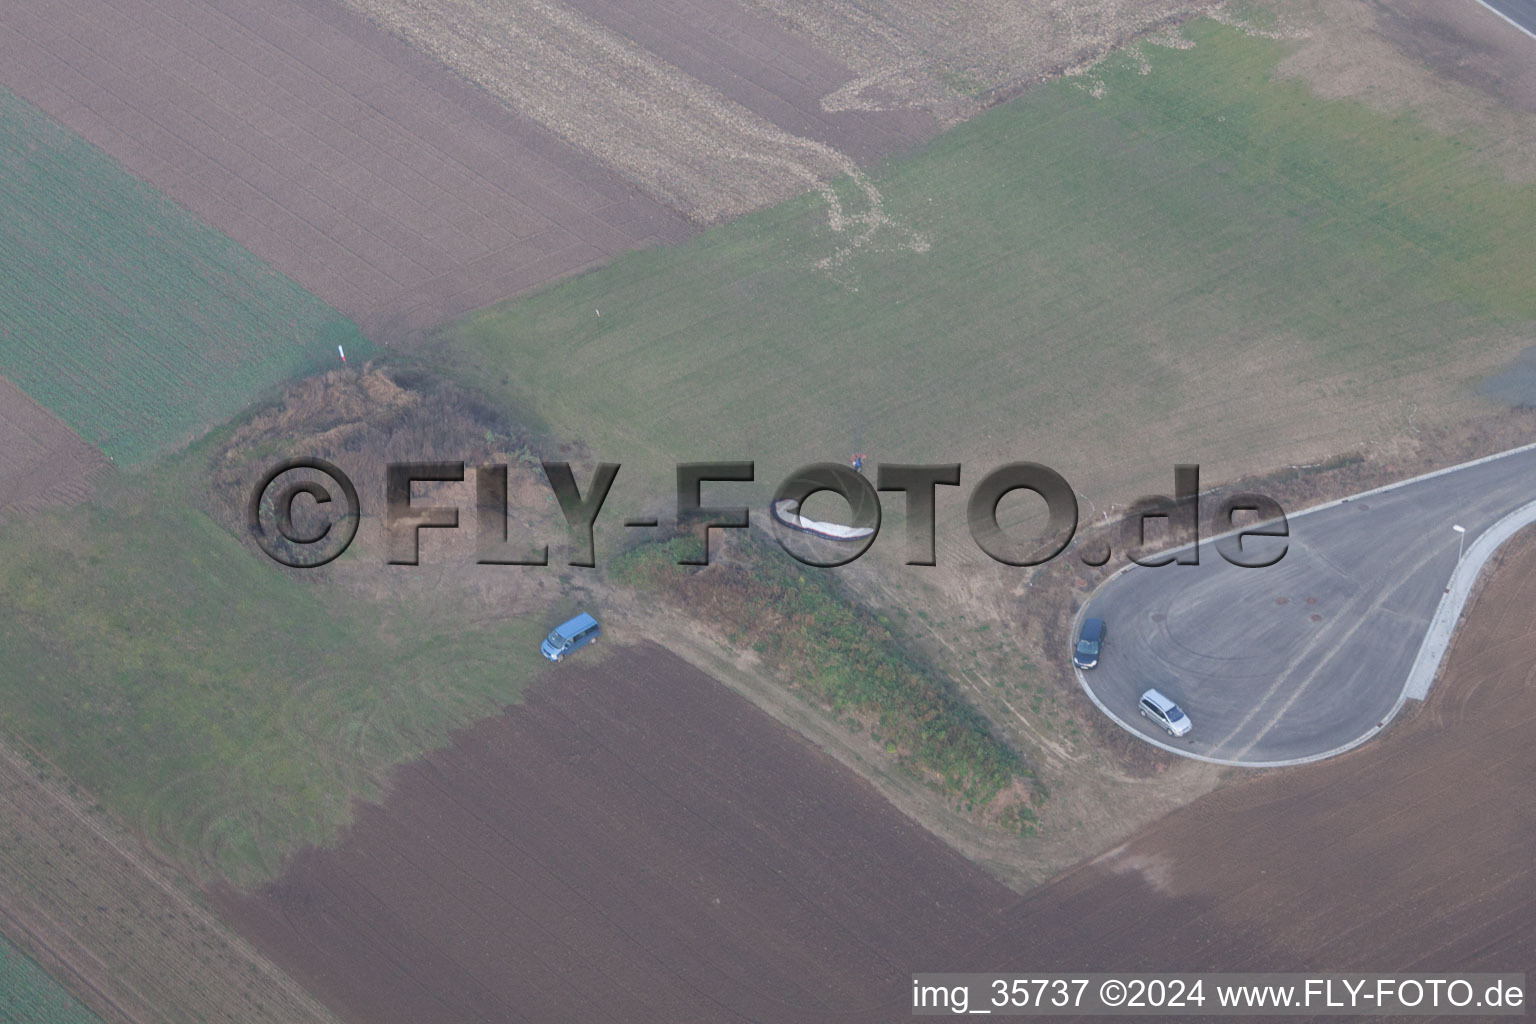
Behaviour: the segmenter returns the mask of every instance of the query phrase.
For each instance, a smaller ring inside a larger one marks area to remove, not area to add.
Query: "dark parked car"
[[[1081,632],[1073,656],[1073,664],[1081,669],[1092,669],[1098,664],[1103,644],[1107,632],[1103,619],[1089,618],[1083,622]]]

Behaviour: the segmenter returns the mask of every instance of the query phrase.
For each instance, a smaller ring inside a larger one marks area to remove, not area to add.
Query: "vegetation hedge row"
[[[771,668],[792,680],[792,686],[833,713],[876,719],[879,737],[902,765],[977,810],[985,806],[1017,776],[1030,774],[1018,754],[992,733],[984,717],[967,703],[937,671],[910,653],[878,618],[840,594],[830,574],[803,566],[760,542],[751,543],[749,564],[717,563],[705,568],[677,564],[698,546],[693,538],[681,537],[632,548],[612,565],[615,580],[642,592],[660,596],[700,620],[723,630],[734,644],[753,648]]]

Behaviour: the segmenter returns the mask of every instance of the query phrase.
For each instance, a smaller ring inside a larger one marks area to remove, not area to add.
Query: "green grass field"
[[[892,223],[835,270],[815,266],[846,239],[829,229],[824,201],[813,195],[719,228],[679,248],[638,253],[544,293],[476,315],[446,333],[450,365],[535,410],[559,433],[588,440],[596,458],[625,461],[664,489],[674,459],[756,458],[767,483],[800,463],[869,451],[877,461],[974,461],[969,480],[1002,461],[1024,457],[1052,464],[1080,487],[1126,501],[1149,482],[1166,491],[1174,461],[1199,461],[1216,475],[1236,476],[1352,447],[1418,413],[1418,424],[1474,406],[1475,377],[1530,342],[1536,317],[1536,187],[1504,182],[1478,154],[1478,138],[1441,136],[1413,119],[1314,96],[1306,84],[1274,77],[1285,46],[1204,21],[1190,25],[1191,50],[1147,48],[1149,75],[1114,57],[1099,70],[1108,94],[1097,100],[1071,78],[1038,88],[961,126],[874,175]],[[901,248],[911,230],[927,238],[926,253]]]
[[[545,666],[536,649],[546,624],[528,621],[459,622],[449,596],[381,601],[287,575],[185,500],[195,494],[205,444],[146,473],[114,482],[92,504],[0,529],[0,646],[7,668],[0,676],[0,727],[46,753],[69,776],[191,871],[247,883],[273,876],[285,855],[307,844],[328,842],[351,816],[353,799],[374,797],[389,768],[447,740],[450,730],[499,711]]]
[[[0,937],[0,1020],[12,1024],[99,1024],[100,1020],[28,957],[4,939]]]
[[[371,349],[352,323],[228,238],[214,231],[25,101],[0,88],[0,372],[123,465],[134,465],[177,446],[234,415],[279,381],[335,364],[337,343],[361,357]]]

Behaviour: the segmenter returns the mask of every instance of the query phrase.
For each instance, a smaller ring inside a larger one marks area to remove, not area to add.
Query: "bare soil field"
[[[1536,111],[1536,66],[1531,59],[1536,50],[1536,42],[1478,3],[1435,3],[1430,0],[1390,0],[1376,5],[1379,29],[1383,36],[1400,47],[1404,53],[1433,67],[1437,72],[1500,97],[1521,110]]]
[[[1037,82],[1085,68],[1131,40],[1225,5],[1222,0],[1044,0],[1026,5],[1005,0],[878,0],[853,5],[833,0],[743,0],[753,9],[818,40],[857,71],[857,78],[822,100],[825,110],[923,109],[932,112],[946,127]]]
[[[631,40],[569,6],[543,0],[487,5],[458,0],[346,0],[348,5],[477,84],[507,106],[607,164],[656,199],[700,224],[720,221],[797,195],[835,178],[860,173],[856,161],[835,147],[790,132]],[[869,206],[879,207],[878,194],[868,194]]]
[[[1097,59],[1135,36],[1164,28],[1212,5],[1212,0],[1159,0],[1154,4],[1113,0],[1056,0],[1046,5],[897,2],[853,6],[809,0],[628,0],[620,4],[526,0],[490,5],[464,0],[343,0],[348,6],[457,71],[518,112],[609,165],[661,201],[701,224],[725,220],[820,186],[835,230],[849,216],[884,222],[883,198],[861,175],[860,165],[946,127],[1035,82]],[[851,214],[825,183],[844,174],[856,178],[863,193]]]
[[[59,420],[4,378],[0,376],[0,520],[25,514],[47,505],[79,502],[91,494],[90,478],[108,465],[107,459]]]
[[[687,229],[681,218],[592,160],[389,36],[324,0],[223,0],[209,5],[176,0],[69,0],[49,5],[7,4],[0,8],[0,81],[117,159],[120,163],[351,317],[376,337],[431,324],[603,261],[618,251],[682,237]]]
[[[879,1005],[904,987],[911,964],[959,964],[955,956],[995,931],[1015,895],[893,809],[872,788],[709,677],[657,647],[612,649],[600,664],[573,663],[533,691],[526,704],[461,734],[457,744],[398,771],[387,803],[364,808],[336,851],[301,854],[278,883],[253,897],[220,896],[225,916],[348,1019],[375,1022],[502,1020],[794,1020],[833,1017]]]
[[[1527,809],[1536,756],[1536,632],[1526,611],[1536,603],[1536,534],[1516,539],[1475,604],[1429,702],[1372,744],[1334,762],[1258,775],[1207,796],[1020,899],[939,844],[818,753],[710,680],[656,649],[623,649],[538,691],[526,706],[464,734],[458,744],[400,772],[388,803],[365,809],[339,850],[301,855],[278,885],[251,897],[219,896],[223,914],[347,1020],[454,1021],[483,1019],[878,1020],[905,1016],[906,974],[915,970],[1536,971],[1536,823]]]
[[[820,101],[855,80],[853,71],[823,48],[814,35],[795,32],[738,0],[624,0],[615,4],[601,0],[567,0],[567,6],[639,45],[691,77],[792,135],[803,136],[841,151],[864,165],[935,135],[940,125],[931,112],[918,109],[865,110],[827,109]]]

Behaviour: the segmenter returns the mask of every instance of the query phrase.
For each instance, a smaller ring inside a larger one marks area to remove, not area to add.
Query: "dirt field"
[[[1062,73],[1079,71],[1133,38],[1221,6],[1219,0],[1047,0],[1024,4],[1003,0],[880,0],[852,5],[834,0],[743,0],[751,8],[816,39],[858,71],[858,78],[823,99],[824,108],[855,110],[922,109],[932,111],[947,127],[974,113],[984,104],[1011,96],[1027,86]]]
[[[347,0],[347,4],[474,82],[512,109],[610,166],[659,201],[701,224],[724,220],[791,197],[839,176],[859,174],[857,162],[835,147],[791,133],[628,38],[570,7],[542,0],[493,5],[447,0],[400,3],[393,0]],[[879,207],[879,194],[868,194],[869,206]],[[792,59],[777,57],[780,66],[794,67]],[[728,57],[729,46],[711,48]],[[660,8],[649,11],[660,22]]]
[[[566,5],[636,43],[678,69],[788,133],[831,146],[864,165],[933,135],[940,126],[931,112],[917,109],[867,110],[826,109],[821,100],[854,80],[849,67],[822,48],[816,36],[796,32],[734,0],[624,0],[618,4],[601,0],[569,0]]]
[[[399,771],[387,805],[365,808],[337,851],[301,855],[275,887],[255,898],[221,900],[226,916],[346,1017],[359,1021],[578,1020],[799,1020],[875,1005],[903,986],[913,963],[946,963],[994,930],[1014,895],[892,809],[871,788],[713,680],[658,648],[613,649],[601,665],[570,664],[519,708],[463,734],[458,744]]]
[[[613,5],[525,3],[515,22],[497,23],[494,9],[353,4],[395,35],[326,0],[223,0],[203,7],[183,0],[68,0],[45,9],[13,4],[0,11],[0,81],[109,153],[121,163],[385,340],[532,289],[634,247],[682,238],[689,219],[712,220],[781,199],[933,135],[940,125],[927,110],[824,109],[821,99],[852,82],[854,72],[807,37],[731,0],[695,5],[666,0]],[[481,87],[470,84],[421,52],[437,57]]]
[[[89,478],[108,465],[106,458],[80,438],[64,424],[5,379],[0,377],[0,521],[52,504],[82,501],[90,494]]]
[[[683,221],[593,161],[367,23],[322,0],[222,0],[210,5],[178,0],[67,0],[45,7],[12,3],[0,8],[0,81],[91,141],[140,176],[359,322],[375,336],[426,324],[532,288],[638,245],[682,237]]]
[[[343,0],[347,5],[474,81],[511,108],[619,171],[654,197],[703,224],[723,220],[780,201],[844,175],[854,176],[863,191],[852,213],[825,187],[833,228],[849,216],[885,221],[881,194],[862,178],[860,164],[972,115],[988,102],[1103,54],[1140,33],[1171,24],[1210,3],[1182,0],[1132,4],[1116,0],[1060,0],[1046,5],[893,3],[864,6],[769,0],[629,0],[621,5],[521,0],[492,6],[462,0]]]
[[[799,740],[662,651],[624,650],[537,693],[527,706],[465,734],[459,744],[401,772],[389,803],[365,811],[338,851],[301,856],[278,886],[254,898],[221,898],[224,914],[348,1020],[455,1021],[482,1019],[776,1020],[893,1019],[904,1014],[905,973],[915,970],[1536,970],[1536,875],[1528,787],[1536,767],[1536,632],[1526,611],[1536,603],[1536,534],[1518,539],[1475,606],[1429,703],[1368,747],[1335,762],[1263,775],[1208,796],[1021,899],[949,852]]]

